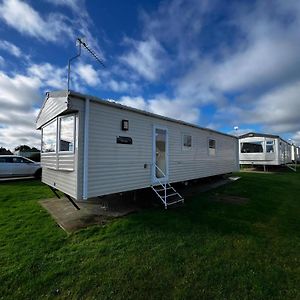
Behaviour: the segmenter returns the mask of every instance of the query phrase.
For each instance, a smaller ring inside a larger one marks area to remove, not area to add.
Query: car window
[[[14,157],[12,159],[14,164],[15,163],[25,163],[28,162],[24,159],[20,157]]]
[[[0,163],[11,163],[12,162],[12,158],[10,157],[0,157]]]

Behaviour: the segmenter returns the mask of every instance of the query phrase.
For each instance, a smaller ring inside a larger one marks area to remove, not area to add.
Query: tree
[[[31,147],[30,147],[27,145],[19,145],[21,146],[17,146],[15,149],[15,151],[29,151],[27,152],[31,151]]]
[[[40,150],[39,151],[36,147],[32,147],[31,150],[31,152],[38,152],[39,154]]]
[[[0,155],[11,155],[12,153],[10,150],[2,147],[0,147]]]

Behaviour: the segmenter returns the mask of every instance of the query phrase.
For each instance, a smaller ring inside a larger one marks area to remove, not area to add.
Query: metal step
[[[180,196],[177,192],[176,193],[168,194],[167,193],[166,197],[170,197],[175,195],[179,195]]]
[[[168,203],[168,205],[173,205],[180,202],[184,203],[183,200],[184,200],[182,197],[181,199],[174,201]]]
[[[151,186],[152,189],[155,193],[160,199],[163,203],[165,207],[166,210],[168,206],[181,202],[184,203],[184,199],[168,182],[167,186],[168,185],[167,187],[163,184],[160,185],[158,189],[157,187],[159,186]],[[162,193],[159,192],[164,192]]]
[[[160,188],[155,190],[158,192],[162,191],[166,191],[165,190],[164,188]],[[172,187],[167,187],[166,190],[173,189]],[[154,188],[156,188],[155,186]]]

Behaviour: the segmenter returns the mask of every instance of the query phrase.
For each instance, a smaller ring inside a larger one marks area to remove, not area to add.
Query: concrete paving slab
[[[61,228],[67,232],[70,233],[82,228],[84,228],[90,225],[103,224],[107,223],[111,219],[123,216],[133,212],[137,210],[137,208],[133,206],[121,207],[117,210],[110,210],[100,205],[101,201],[95,202],[86,203],[80,202],[76,202],[80,209],[81,210],[77,210],[67,198],[63,198],[59,199],[55,198],[49,198],[51,199],[40,200],[39,202],[50,214]]]

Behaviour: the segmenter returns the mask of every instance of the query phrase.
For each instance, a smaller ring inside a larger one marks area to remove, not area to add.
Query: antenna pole
[[[70,79],[71,65],[71,61],[72,61],[77,58],[81,55],[81,46],[83,45],[88,52],[104,67],[106,67],[105,66],[102,60],[98,57],[94,51],[89,48],[85,42],[84,42],[79,38],[77,38],[77,42],[79,43],[79,46],[77,55],[76,55],[68,60],[68,70],[67,87],[68,92],[70,89]]]
[[[79,38],[77,39],[79,42],[79,47],[77,55],[76,55],[68,60],[68,72],[67,85],[67,89],[69,92],[70,83],[70,79],[71,65],[71,61],[77,58],[81,55],[81,40]]]

